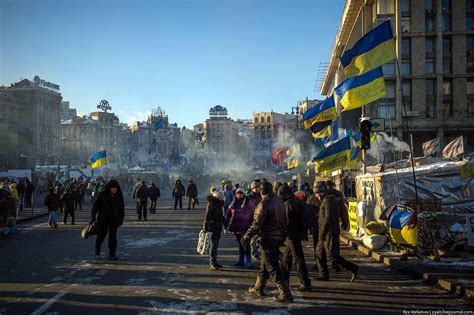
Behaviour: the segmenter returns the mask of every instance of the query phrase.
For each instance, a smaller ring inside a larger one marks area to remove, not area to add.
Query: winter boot
[[[244,264],[244,254],[240,253],[239,254],[239,260],[233,265],[236,266],[243,266]]]
[[[248,292],[257,296],[260,297],[264,296],[264,288],[266,284],[267,280],[262,278],[263,277],[258,276],[256,280],[255,286],[248,289]]]
[[[285,281],[280,284],[277,284],[278,290],[279,290],[279,294],[275,297],[279,302],[285,303],[289,303],[293,302],[293,297],[288,284],[288,281]]]
[[[247,269],[253,269],[253,265],[251,260],[251,256],[250,255],[246,255],[246,265]]]

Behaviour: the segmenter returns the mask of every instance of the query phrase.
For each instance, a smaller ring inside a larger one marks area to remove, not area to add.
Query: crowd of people
[[[258,296],[263,296],[267,281],[271,280],[277,285],[279,292],[275,299],[281,302],[292,302],[293,298],[289,284],[290,274],[294,261],[300,283],[296,290],[303,292],[313,291],[303,251],[303,242],[308,240],[308,232],[312,233],[315,265],[319,275],[314,278],[319,281],[329,281],[328,260],[335,271],[340,271],[342,266],[351,273],[351,282],[356,279],[359,267],[341,256],[339,237],[341,229],[347,230],[349,226],[347,209],[342,195],[331,181],[316,182],[312,190],[307,182],[297,186],[295,181],[287,183],[276,182],[272,185],[266,179],[252,181],[248,189],[235,184],[233,191],[230,183],[224,183],[221,188],[211,187],[202,230],[211,233],[209,254],[210,270],[218,270],[224,267],[218,263],[218,247],[222,231],[226,230],[234,233],[239,247],[238,259],[234,266],[245,266],[252,269],[251,243],[257,244],[259,248],[260,269],[254,286],[249,288],[249,292]]]
[[[279,292],[276,297],[279,302],[292,302],[293,298],[289,284],[292,265],[295,264],[300,284],[295,289],[301,292],[308,292],[313,289],[303,250],[303,244],[312,234],[315,265],[318,275],[314,278],[319,281],[326,281],[330,280],[328,263],[337,272],[344,268],[352,274],[351,282],[356,279],[359,267],[341,256],[339,238],[341,230],[348,229],[349,225],[347,210],[342,194],[335,187],[332,181],[316,182],[312,190],[307,182],[297,186],[296,181],[271,183],[265,179],[257,180],[248,185],[233,184],[229,181],[222,181],[220,187],[212,186],[209,191],[203,226],[203,231],[211,233],[210,241],[209,260],[210,270],[219,270],[224,267],[218,262],[218,246],[223,230],[233,233],[238,246],[238,257],[235,266],[253,269],[252,258],[260,260],[260,267],[254,287],[249,288],[249,292],[258,296],[263,296],[267,281],[271,280],[277,285]],[[108,234],[109,259],[116,260],[117,238],[117,229],[123,224],[125,215],[125,202],[120,183],[114,179],[107,182],[101,176],[96,180],[72,178],[63,183],[56,181],[49,189],[44,202],[50,213],[48,221],[49,226],[54,229],[58,227],[58,212],[63,210],[62,224],[75,224],[75,211],[82,208],[86,196],[90,196],[90,201],[92,205],[91,222],[97,222],[100,227],[95,244],[95,254],[100,256],[102,244]],[[0,192],[0,209],[7,209],[12,212],[25,206],[31,206],[31,195],[35,188],[26,178],[16,184],[2,185]],[[131,195],[136,204],[137,219],[147,221],[147,212],[156,213],[157,202],[161,195],[161,190],[153,182],[148,186],[145,180],[137,178]],[[194,209],[199,202],[197,187],[191,177],[186,188],[178,178],[171,191],[171,195],[174,200],[174,210],[182,209],[184,196],[188,197],[188,209]]]

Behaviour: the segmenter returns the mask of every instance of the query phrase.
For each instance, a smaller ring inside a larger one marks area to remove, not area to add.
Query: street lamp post
[[[296,125],[295,124],[296,129],[299,129],[299,121],[298,121],[300,109],[298,105],[295,107],[291,107],[291,113],[293,116],[296,112],[296,117],[295,121]]]

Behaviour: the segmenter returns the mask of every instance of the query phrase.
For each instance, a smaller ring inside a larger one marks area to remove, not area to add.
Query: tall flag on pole
[[[286,162],[287,162],[288,169],[290,169],[297,168],[299,165],[299,160],[301,153],[300,145],[301,144],[297,143],[287,150],[286,154],[287,156]]]
[[[337,87],[334,92],[338,95],[339,101],[343,108],[341,111],[344,111],[356,109],[385,96],[386,94],[385,84],[381,66],[362,75],[350,78],[346,80]]]
[[[325,173],[340,169],[348,164],[350,160],[351,150],[351,145],[350,136],[347,136],[330,146],[317,153],[312,159],[315,165],[315,171],[321,173],[325,172]]]
[[[361,135],[360,130],[352,135],[353,140],[358,147],[361,147]],[[371,132],[370,141],[372,142],[377,140],[377,133],[375,132]]]
[[[312,107],[303,114],[304,127],[307,129],[311,128],[313,132],[317,132],[326,127],[337,117],[337,114],[333,95],[319,104]]]
[[[386,21],[381,24],[369,32],[356,42],[353,47],[345,52],[340,59],[343,66],[346,77],[352,77],[366,73],[388,62],[397,58],[395,50],[395,42],[390,21]]]
[[[353,146],[351,150],[350,160],[348,163],[347,168],[351,170],[356,169],[357,165],[357,164],[361,159],[361,148],[358,146]]]
[[[102,151],[96,152],[91,158],[91,168],[94,169],[102,166],[107,164],[107,160],[106,151],[104,150]]]

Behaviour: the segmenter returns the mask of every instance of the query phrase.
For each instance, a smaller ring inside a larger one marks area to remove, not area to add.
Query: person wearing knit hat
[[[294,194],[295,197],[301,200],[306,203],[307,200],[309,196],[309,194],[305,189],[305,188],[304,184],[300,184],[299,187],[299,188]]]
[[[249,292],[258,296],[263,296],[266,283],[270,278],[277,285],[279,292],[276,298],[279,302],[288,303],[293,302],[293,297],[287,280],[283,272],[279,262],[279,248],[284,242],[286,237],[287,219],[284,206],[282,202],[273,192],[273,185],[269,182],[262,182],[260,187],[261,191],[262,199],[256,208],[252,224],[240,241],[241,245],[244,246],[257,234],[260,238],[260,250],[261,248],[260,270],[254,286],[249,288]]]
[[[319,182],[316,188],[315,194],[321,203],[319,210],[318,226],[319,230],[319,237],[316,250],[317,262],[319,273],[317,280],[328,281],[329,279],[329,274],[327,261],[329,256],[333,260],[336,265],[342,267],[351,272],[352,276],[351,281],[356,279],[359,268],[357,265],[347,260],[340,255],[340,245],[339,241],[340,231],[340,227],[339,223],[340,219],[340,202],[332,192],[333,191],[328,190],[325,182]]]
[[[260,190],[259,183],[255,181],[250,185],[250,189],[251,191],[249,195],[250,200],[256,205],[258,205],[260,202],[262,198],[260,192]]]
[[[245,189],[239,187],[232,202],[229,206],[228,210],[225,216],[229,231],[233,232],[239,245],[239,260],[233,265],[238,266],[244,266],[244,255],[246,259],[246,267],[251,270],[253,267],[251,260],[251,252],[250,241],[243,245],[239,243],[241,239],[251,225],[253,221],[255,206],[245,194]]]
[[[203,228],[204,232],[210,232],[212,233],[210,245],[210,250],[209,254],[210,258],[210,270],[218,270],[223,267],[217,261],[217,251],[222,230],[223,226],[227,226],[223,213],[223,208],[225,196],[223,191],[217,190],[207,197],[208,203],[204,219]]]

